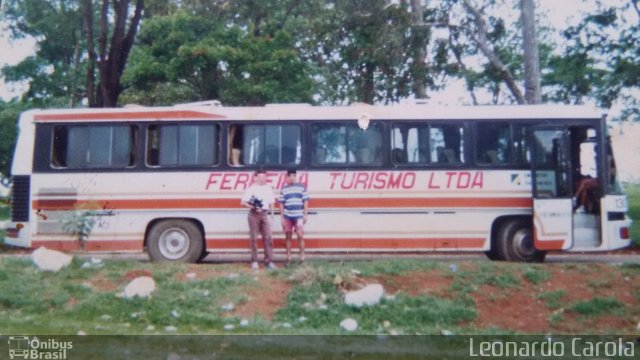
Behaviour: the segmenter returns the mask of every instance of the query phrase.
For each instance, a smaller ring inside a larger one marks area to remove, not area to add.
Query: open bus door
[[[532,170],[533,202],[534,246],[539,250],[561,250],[568,249],[572,246],[573,236],[573,201],[570,132],[567,127],[549,126],[542,126],[533,128],[532,139]]]

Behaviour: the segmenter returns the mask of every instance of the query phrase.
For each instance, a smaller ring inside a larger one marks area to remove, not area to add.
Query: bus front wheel
[[[199,261],[203,253],[204,249],[203,235],[197,225],[190,221],[184,220],[173,219],[171,220],[164,220],[154,224],[148,234],[147,241],[147,251],[152,261],[178,262],[194,263]]]
[[[546,252],[535,249],[531,222],[523,219],[511,220],[502,225],[498,234],[497,249],[497,254],[500,259],[509,261],[524,262],[543,262],[546,255]]]

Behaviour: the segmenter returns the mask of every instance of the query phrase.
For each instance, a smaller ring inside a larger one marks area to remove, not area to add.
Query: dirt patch
[[[107,292],[116,290],[118,288],[118,284],[109,279],[103,274],[100,273],[93,277],[89,282],[93,289],[103,292]]]
[[[237,306],[233,313],[236,316],[243,318],[250,318],[256,316],[261,316],[270,321],[278,310],[285,306],[288,294],[292,286],[290,283],[283,279],[276,278],[260,272],[257,276],[258,284],[254,287],[248,288],[246,293],[247,301]]]
[[[573,268],[549,265],[545,268],[550,274],[549,279],[542,284],[533,284],[519,275],[520,285],[516,288],[501,289],[491,285],[482,285],[470,295],[475,299],[478,316],[473,326],[479,328],[493,328],[530,333],[544,333],[550,331],[575,333],[585,331],[599,333],[612,331],[623,332],[633,332],[640,314],[640,308],[635,295],[640,289],[638,278],[620,276],[618,272],[614,274],[608,271],[606,265],[598,264],[590,264]],[[570,309],[576,301],[588,301],[597,297],[604,298],[613,298],[624,305],[624,316],[604,315],[583,316]],[[557,305],[552,306],[540,296],[552,292],[561,292],[562,296],[557,301]]]
[[[147,276],[148,277],[152,277],[153,279],[153,274],[150,270],[142,269],[134,269],[136,270],[131,270],[126,273],[120,277],[119,282],[120,284],[127,283],[139,277]]]
[[[226,270],[228,271],[219,270],[217,266],[212,266],[209,264],[191,264],[187,266],[185,271],[176,274],[176,279],[181,282],[191,281],[196,280],[203,280],[228,276],[233,271]],[[242,270],[239,266],[237,270],[238,273],[242,271]]]
[[[364,279],[364,283],[379,283],[384,287],[385,293],[391,295],[400,293],[404,293],[410,296],[428,295],[439,296],[445,296],[447,292],[450,288],[453,281],[453,277],[447,277],[436,271],[430,271],[428,272],[413,272],[405,274],[393,276],[392,275],[378,276],[372,278]]]

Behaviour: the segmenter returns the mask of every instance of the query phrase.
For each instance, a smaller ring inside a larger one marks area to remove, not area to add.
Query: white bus
[[[542,261],[547,251],[606,251],[630,245],[626,198],[616,180],[616,169],[604,117],[593,109],[571,106],[540,106],[434,107],[418,105],[318,107],[304,104],[272,105],[261,107],[223,107],[213,102],[169,107],[136,107],[113,109],[32,110],[21,115],[12,171],[13,187],[11,217],[5,243],[23,247],[74,250],[82,244],[87,252],[148,252],[152,260],[196,262],[211,252],[249,252],[247,215],[239,200],[244,189],[251,184],[255,170],[264,167],[276,192],[282,186],[287,168],[295,168],[310,192],[310,216],[304,233],[309,252],[384,252],[483,251],[491,258],[514,261]],[[69,230],[65,223],[82,209],[91,226],[84,238]],[[274,220],[275,247],[282,250],[284,236]]]

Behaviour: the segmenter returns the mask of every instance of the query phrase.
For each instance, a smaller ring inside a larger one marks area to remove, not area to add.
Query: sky
[[[573,24],[579,22],[579,15],[581,10],[586,10],[593,7],[595,1],[591,0],[537,0],[538,7],[537,12],[545,14],[542,18],[549,22],[552,27],[559,29],[565,27],[567,23]],[[6,29],[7,23],[0,22],[0,68],[6,65],[14,65],[35,52],[36,46],[35,40],[31,38],[16,40],[10,39],[10,34]],[[449,87],[444,91],[438,94],[434,94],[434,99],[437,103],[445,105],[453,105],[461,103],[465,92],[461,84]],[[7,100],[19,96],[26,88],[25,84],[5,83],[4,78],[0,78],[0,98]],[[603,0],[606,2],[618,2],[618,0]],[[505,0],[507,3],[511,0]]]

